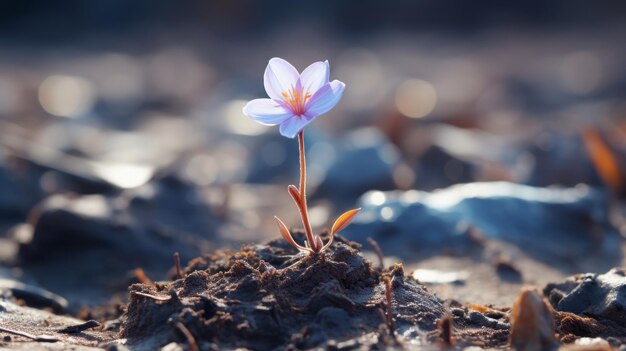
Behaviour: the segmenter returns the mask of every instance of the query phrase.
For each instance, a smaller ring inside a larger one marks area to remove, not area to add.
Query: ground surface
[[[31,33],[0,40],[4,55],[0,59],[0,328],[0,349],[188,350],[194,340],[203,349],[246,347],[257,349],[313,349],[398,348],[389,331],[385,275],[390,277],[392,328],[402,347],[427,350],[455,342],[458,348],[507,348],[512,337],[517,348],[532,350],[574,343],[591,343],[596,336],[619,349],[624,342],[623,274],[610,269],[625,266],[626,122],[624,21],[586,27],[514,28],[488,27],[469,33],[456,25],[451,32],[384,30],[342,32],[338,29],[311,30],[298,19],[261,32],[250,14],[268,18],[264,5],[246,3],[239,21],[250,24],[250,35],[221,35],[182,24],[177,33],[171,25],[106,38],[92,32],[60,34],[63,43],[28,42]],[[301,68],[317,59],[330,59],[332,77],[348,84],[343,100],[334,110],[306,128],[311,222],[319,233],[342,211],[359,206],[364,209],[324,257],[303,258],[278,240],[273,215],[298,228],[300,221],[284,187],[299,178],[296,141],[281,137],[275,129],[254,124],[240,112],[247,99],[264,96],[261,78],[267,59],[278,54]],[[60,26],[34,17],[24,28],[52,33]],[[93,320],[101,324],[68,335],[58,331]],[[179,251],[186,277],[177,278],[171,255]],[[368,237],[380,246],[385,262],[380,266]],[[568,7],[550,8],[559,19]],[[46,334],[53,343],[32,341]],[[365,12],[378,16],[378,6]],[[539,288],[519,294],[528,285]],[[98,8],[93,14],[113,14]]]
[[[424,286],[405,272],[401,264],[395,264],[383,270],[360,254],[360,245],[338,237],[328,251],[318,255],[299,254],[280,239],[264,245],[245,246],[239,251],[220,251],[192,260],[182,273],[182,278],[162,282],[135,284],[130,287],[130,303],[118,313],[93,310],[91,314],[108,320],[81,328],[83,321],[17,305],[9,300],[2,304],[0,326],[5,328],[3,345],[11,349],[28,349],[35,346],[43,350],[52,350],[72,348],[77,350],[108,349],[154,350],[164,346],[206,350],[246,348],[255,350],[282,349],[309,349],[319,347],[341,349],[404,349],[427,350],[448,344],[458,347],[505,348],[512,343],[537,342],[544,346],[588,342],[586,338],[600,337],[618,347],[626,338],[626,328],[622,327],[626,296],[626,272],[618,270],[602,275],[589,275],[557,280],[542,291],[529,289],[512,304],[503,303],[523,281],[522,277],[537,271],[513,268],[512,264],[500,262],[500,268],[452,257],[426,261],[425,267],[459,273],[456,284],[432,284],[432,277],[445,278],[445,274],[425,275],[424,267],[414,275],[431,281],[430,287]],[[69,333],[60,332],[66,327],[79,328]],[[521,259],[514,266],[528,268]],[[487,273],[496,270],[497,281]],[[303,235],[296,232],[296,240],[303,240]],[[472,262],[462,270],[458,265]],[[489,288],[493,286],[502,287],[501,291]]]

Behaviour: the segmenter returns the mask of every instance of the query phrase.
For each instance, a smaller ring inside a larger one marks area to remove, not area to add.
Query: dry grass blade
[[[358,209],[353,209],[346,212],[340,216],[338,218],[333,225],[331,231],[331,236],[337,233],[343,229],[351,222],[353,218],[360,210],[360,208],[356,208]]]
[[[60,341],[61,340],[53,336],[47,335],[36,335],[21,331],[17,330],[15,330],[3,327],[0,327],[0,331],[3,332],[16,335],[22,336],[37,342],[49,342],[51,343]]]
[[[310,249],[304,247],[296,243],[292,236],[291,235],[287,227],[282,220],[281,220],[276,216],[274,216],[275,219],[278,225],[280,233],[285,240],[294,247],[302,251],[310,251]]]

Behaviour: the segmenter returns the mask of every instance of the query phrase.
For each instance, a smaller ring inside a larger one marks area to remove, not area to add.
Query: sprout
[[[329,82],[329,61],[313,63],[300,74],[291,64],[281,58],[272,58],[269,62],[264,75],[264,86],[269,98],[251,100],[243,109],[243,113],[257,122],[266,125],[280,125],[280,134],[291,139],[298,135],[300,166],[300,178],[299,187],[288,185],[288,191],[300,213],[306,236],[305,246],[296,243],[284,222],[275,216],[281,234],[286,241],[294,247],[301,251],[315,253],[321,252],[328,248],[333,241],[334,235],[347,226],[360,209],[353,209],[342,214],[334,223],[330,232],[330,238],[325,245],[319,235],[313,234],[309,219],[306,195],[306,165],[304,139],[304,127],[321,115],[331,110],[340,100],[346,84],[337,80]]]

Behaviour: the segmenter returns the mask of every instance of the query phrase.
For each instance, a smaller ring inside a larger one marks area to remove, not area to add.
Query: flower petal
[[[280,126],[280,133],[284,136],[290,138],[294,138],[304,127],[315,119],[315,117],[299,116],[294,116],[284,121]]]
[[[318,90],[325,85],[329,83],[329,76],[330,70],[328,61],[323,62],[319,61],[310,65],[302,72],[300,76],[300,80],[305,92],[309,92],[313,94]]]
[[[263,125],[276,125],[282,123],[295,115],[290,110],[286,108],[282,104],[271,99],[254,99],[246,104],[243,109],[243,113],[250,118]]]
[[[269,97],[276,100],[284,100],[282,93],[287,91],[296,86],[299,76],[298,71],[288,62],[280,58],[275,57],[275,58],[270,59],[264,74],[264,87]]]
[[[307,102],[305,109],[305,114],[310,117],[316,117],[329,111],[338,103],[342,96],[345,86],[343,82],[335,80],[320,88]]]

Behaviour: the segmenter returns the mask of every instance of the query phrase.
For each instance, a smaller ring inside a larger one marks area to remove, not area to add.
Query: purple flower
[[[293,138],[307,125],[317,117],[329,111],[337,104],[341,97],[345,87],[343,82],[336,80],[329,82],[329,65],[328,61],[323,62],[319,61],[308,66],[301,74],[288,62],[280,58],[271,58],[264,74],[264,86],[269,98],[251,100],[243,109],[243,113],[252,119],[263,125],[275,125],[280,124],[280,133],[285,137]]]

